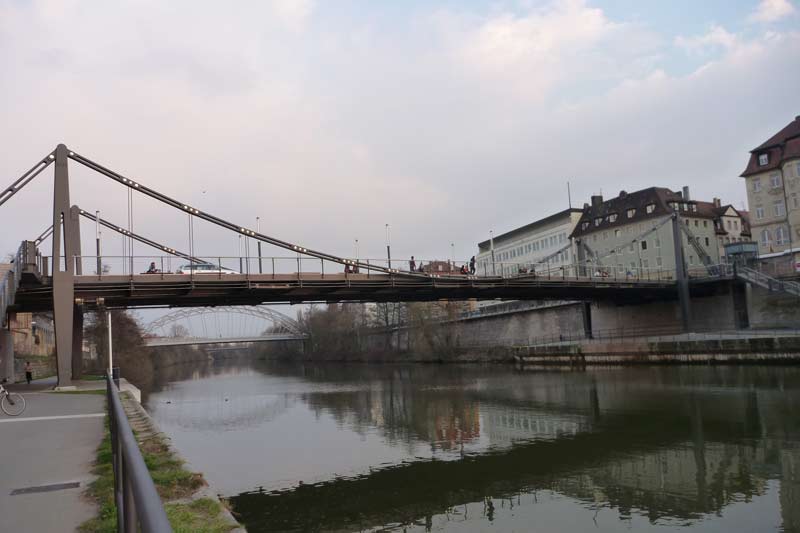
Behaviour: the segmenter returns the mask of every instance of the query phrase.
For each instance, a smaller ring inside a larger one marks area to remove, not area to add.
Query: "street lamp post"
[[[390,239],[390,228],[389,223],[385,224],[386,236],[387,257],[388,263],[388,268],[391,269],[391,262]]]
[[[261,242],[260,238],[257,242],[258,263],[259,267],[259,274],[263,274],[262,261]],[[257,228],[256,232],[260,234],[260,217],[256,217],[256,228]]]
[[[450,243],[451,249],[451,270],[455,268],[454,251],[454,243],[452,242]]]
[[[99,225],[100,211],[98,210],[95,214],[96,245],[96,252],[97,274],[98,276],[102,275],[102,268],[100,234]]]

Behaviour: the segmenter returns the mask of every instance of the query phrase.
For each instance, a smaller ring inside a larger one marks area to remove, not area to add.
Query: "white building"
[[[582,210],[571,208],[491,238],[478,244],[479,250],[476,256],[476,267],[478,275],[515,275],[522,269],[529,271],[543,271],[549,269],[556,269],[571,263],[573,256],[569,238],[582,214]]]

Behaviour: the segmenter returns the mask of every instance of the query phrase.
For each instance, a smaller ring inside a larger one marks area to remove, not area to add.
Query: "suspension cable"
[[[55,160],[55,156],[53,151],[35,164],[32,168],[25,173],[8,187],[0,193],[0,207],[29,183]]]
[[[387,273],[398,273],[398,270],[373,264],[369,265],[300,246],[283,240],[268,236],[245,227],[237,225],[178,201],[155,190],[145,186],[99,164],[73,151],[69,151],[68,156],[73,160],[109,178],[130,188],[155,199],[174,208],[191,214],[206,221],[224,228],[269,244],[305,255],[345,265],[350,264],[366,269],[376,270]]]

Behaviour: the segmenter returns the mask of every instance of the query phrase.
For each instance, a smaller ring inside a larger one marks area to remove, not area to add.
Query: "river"
[[[221,362],[174,366],[162,371],[153,390],[147,393],[146,408],[193,468],[203,472],[213,489],[230,500],[233,512],[249,531],[490,531],[547,532],[686,531],[723,532],[800,531],[800,367],[675,366],[549,370],[524,370],[501,366],[321,364],[285,364],[239,359]]]

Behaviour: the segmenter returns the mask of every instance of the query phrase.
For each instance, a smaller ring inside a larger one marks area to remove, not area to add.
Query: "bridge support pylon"
[[[681,316],[682,330],[689,333],[691,325],[691,307],[689,285],[689,281],[684,254],[683,241],[680,218],[677,213],[673,213],[672,218],[672,227],[675,263],[676,279]]]
[[[77,211],[70,206],[68,163],[68,148],[63,144],[58,144],[55,153],[53,219],[52,250],[52,276],[54,321],[57,363],[58,388],[71,387],[73,378],[73,358],[75,318],[74,278],[81,253]]]

